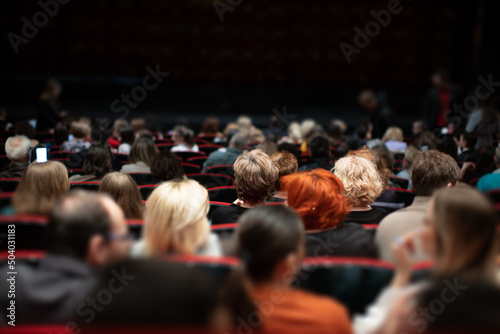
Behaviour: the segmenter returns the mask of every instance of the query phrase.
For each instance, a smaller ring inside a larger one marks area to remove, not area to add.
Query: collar
[[[414,199],[414,200],[410,207],[416,207],[414,206],[424,207],[424,206],[426,207],[430,202],[432,198],[431,196],[416,196]]]

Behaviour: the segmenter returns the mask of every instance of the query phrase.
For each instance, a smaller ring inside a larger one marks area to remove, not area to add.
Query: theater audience
[[[291,208],[295,209],[302,219],[306,230],[306,256],[344,256],[377,257],[376,249],[369,234],[360,224],[342,222],[351,209],[349,202],[344,195],[345,190],[339,178],[330,172],[323,169],[317,169],[312,171],[301,172],[289,175],[283,177],[282,185],[288,193],[287,203]]]
[[[3,208],[2,214],[14,214],[47,215],[51,210],[57,198],[69,190],[68,174],[64,165],[56,161],[49,161],[42,163],[33,162],[26,168],[12,199],[12,207]]]
[[[71,124],[69,133],[74,137],[70,140],[66,141],[62,144],[61,149],[63,151],[79,152],[83,150],[86,150],[90,148],[91,144],[88,140],[90,133],[90,128],[87,124],[80,122],[73,122]]]
[[[23,176],[24,171],[28,165],[30,158],[30,142],[28,138],[24,136],[14,136],[8,138],[5,144],[6,157],[10,160],[10,163],[0,170],[0,178],[19,178]]]
[[[133,254],[137,256],[158,256],[170,254],[183,254],[190,255],[195,254],[217,256],[221,256],[221,249],[217,236],[210,233],[210,228],[207,216],[209,205],[208,193],[206,189],[194,180],[186,180],[182,181],[169,181],[162,184],[155,189],[149,197],[146,203],[145,223],[143,233],[142,240],[134,246]]]
[[[260,150],[253,150],[240,156],[234,164],[235,186],[237,194],[237,198],[230,206],[217,208],[212,215],[212,224],[223,224],[236,222],[239,216],[247,210],[263,204],[268,200],[272,199],[275,184],[279,178],[279,170],[273,163],[269,156]]]
[[[152,183],[154,184],[172,180],[181,180],[184,176],[184,171],[182,167],[181,161],[178,156],[173,153],[169,151],[162,151],[157,154],[152,163],[151,166]]]
[[[493,172],[496,168],[495,159],[495,150],[491,147],[484,147],[480,152],[478,156],[476,161],[472,162],[464,162],[462,166],[461,173],[462,178],[465,183],[473,184],[474,182],[477,183],[478,179],[485,175]]]
[[[399,172],[396,176],[402,178],[406,179],[409,181],[407,190],[412,190],[412,183],[410,173],[411,168],[413,160],[414,160],[415,156],[421,153],[421,149],[414,145],[409,145],[406,150],[405,153],[403,163],[404,169]]]
[[[100,182],[104,176],[112,170],[112,163],[113,159],[109,145],[92,145],[87,152],[83,165],[84,175],[74,175],[68,180],[71,182],[85,182],[89,181],[96,182]]]
[[[379,225],[376,235],[376,242],[379,253],[381,259],[388,261],[395,261],[391,248],[391,245],[397,237],[406,233],[419,227],[431,200],[432,193],[441,188],[454,186],[458,181],[460,177],[460,171],[455,161],[449,156],[443,153],[433,150],[417,154],[413,161],[410,173],[412,181],[415,198],[412,204],[408,207],[388,215]],[[425,260],[427,257],[417,243],[413,258],[417,261]]]
[[[193,130],[187,128],[187,127],[179,125],[174,128],[172,136],[172,140],[176,146],[171,147],[171,152],[199,152],[199,148],[195,141],[194,134]]]
[[[295,212],[283,206],[260,207],[244,213],[239,219],[236,234],[238,253],[242,260],[246,276],[246,284],[251,295],[260,309],[264,333],[351,333],[348,312],[342,305],[330,298],[291,288],[291,284],[297,272],[304,254],[304,228],[300,218]],[[270,302],[273,306],[272,310],[267,306]]]
[[[122,166],[120,172],[127,173],[151,173],[151,169],[150,167],[157,153],[154,143],[151,139],[145,137],[141,137],[135,141],[130,152],[129,156],[130,164],[126,164]]]
[[[309,152],[311,158],[308,163],[303,166],[299,168],[299,171],[307,171],[319,168],[330,170],[333,168],[333,163],[331,162],[330,151],[330,145],[329,141],[326,137],[322,136],[316,136],[309,141]]]
[[[237,133],[231,137],[228,148],[220,149],[210,154],[206,160],[203,165],[203,172],[206,173],[207,168],[212,166],[221,165],[233,165],[236,160],[241,154],[245,148],[249,143],[249,138],[241,133]]]
[[[385,333],[383,327],[391,317],[394,305],[407,307],[414,305],[416,300],[432,282],[443,282],[448,279],[450,289],[448,295],[458,293],[468,287],[463,283],[473,281],[498,285],[498,279],[496,272],[496,243],[497,217],[493,207],[486,197],[474,189],[467,186],[459,186],[454,188],[446,188],[438,190],[433,196],[422,221],[421,229],[411,231],[399,237],[392,245],[395,262],[395,273],[389,287],[385,289],[368,309],[364,316],[355,316],[353,324],[356,333]],[[411,256],[415,249],[417,240],[421,243],[424,250],[433,261],[431,280],[410,284],[412,273],[412,261]]]
[[[100,185],[99,192],[108,194],[120,207],[123,211],[126,219],[143,219],[144,210],[144,206],[137,184],[131,176],[120,172],[113,172],[105,175]]]
[[[495,189],[500,189],[500,145],[496,147],[494,159],[496,169],[490,173],[488,173],[483,176],[478,180],[477,187],[480,191],[486,192]]]
[[[345,217],[344,221],[349,222],[363,224],[377,224],[387,215],[387,211],[381,208],[374,208],[370,206],[383,191],[383,185],[375,167],[370,161],[364,158],[356,156],[348,156],[338,160],[333,171],[343,184],[345,197],[347,198],[351,207],[351,212]]]
[[[275,186],[274,197],[269,202],[285,202],[287,198],[287,192],[281,189],[281,178],[287,175],[289,175],[297,172],[298,167],[298,163],[296,158],[293,154],[286,151],[282,151],[279,153],[275,153],[272,155],[270,157],[272,161],[279,171],[279,178],[276,182]]]
[[[55,204],[51,211],[47,228],[48,253],[37,266],[16,263],[17,279],[15,285],[16,324],[64,324],[73,319],[79,303],[88,303],[89,293],[94,278],[93,271],[118,261],[122,261],[126,256],[130,245],[127,229],[122,211],[109,197],[80,191],[75,191],[61,197]],[[4,310],[9,302],[6,293],[0,295],[0,304]],[[7,279],[2,279],[0,285],[4,292],[9,290]],[[9,271],[6,267],[1,269],[4,274]],[[3,316],[1,322],[6,320]]]

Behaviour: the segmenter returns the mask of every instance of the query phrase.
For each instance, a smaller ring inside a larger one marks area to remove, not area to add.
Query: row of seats
[[[384,287],[390,283],[394,270],[393,264],[379,260],[360,258],[325,257],[327,258],[308,258],[304,259],[297,275],[292,284],[293,288],[300,287],[320,294],[332,296],[347,306],[351,314],[364,311],[367,305],[371,304]],[[239,259],[228,257],[180,256],[167,256],[164,260],[184,263],[191,268],[201,268],[210,272],[218,279],[223,281],[229,272],[239,264]],[[16,262],[36,266],[45,255],[44,251],[16,251]],[[421,278],[427,274],[432,263],[417,263],[414,267],[414,279]],[[7,261],[9,253],[5,251],[0,253],[0,265]]]

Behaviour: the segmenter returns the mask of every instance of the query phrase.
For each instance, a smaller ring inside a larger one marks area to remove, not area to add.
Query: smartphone
[[[37,148],[36,151],[36,159],[37,163],[42,163],[47,162],[47,149],[45,148]]]

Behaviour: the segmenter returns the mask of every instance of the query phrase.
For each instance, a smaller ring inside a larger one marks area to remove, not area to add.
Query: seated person
[[[94,182],[100,182],[104,176],[112,170],[112,165],[113,159],[109,145],[92,145],[87,152],[83,165],[84,175],[74,175],[68,180],[71,182],[85,182],[89,181]]]
[[[212,224],[224,224],[236,222],[242,213],[251,208],[264,204],[266,200],[270,200],[276,183],[279,177],[279,170],[273,163],[269,156],[260,150],[255,150],[242,154],[236,161],[234,165],[235,179],[235,185],[238,198],[230,206],[217,208],[212,215]]]
[[[156,148],[152,140],[146,137],[141,137],[135,141],[130,152],[129,157],[131,164],[126,164],[122,166],[120,172],[125,173],[151,173],[150,167],[157,153]]]
[[[421,151],[421,149],[414,145],[409,145],[406,150],[405,152],[403,164],[404,165],[404,169],[395,176],[406,179],[409,181],[407,190],[412,190],[412,183],[410,173],[411,167],[413,160],[417,154],[418,155]]]
[[[411,175],[413,183],[413,189],[415,196],[413,203],[408,207],[392,213],[384,218],[379,225],[376,235],[376,242],[381,260],[393,262],[395,260],[391,249],[392,244],[396,238],[419,227],[431,200],[432,194],[437,190],[444,187],[450,187],[456,185],[460,176],[460,171],[455,161],[450,156],[435,150],[430,150],[418,154],[413,160],[411,170]],[[416,261],[428,260],[428,257],[423,251],[418,243],[413,253],[413,259]]]
[[[66,141],[62,144],[61,149],[63,151],[79,152],[90,148],[91,144],[88,140],[90,135],[90,127],[86,124],[82,122],[73,122],[71,124],[69,133],[74,137],[70,140]]]
[[[387,211],[381,208],[373,208],[369,205],[383,192],[383,185],[375,167],[370,161],[364,158],[356,156],[348,156],[337,160],[334,170],[334,174],[339,178],[343,185],[345,190],[344,194],[352,207],[351,212],[346,216],[344,221],[362,224],[377,224],[387,215]]]
[[[477,160],[478,152],[475,147],[477,140],[477,136],[471,133],[464,133],[460,135],[458,147],[459,154],[457,160],[460,163],[464,163],[468,157],[468,161],[473,161]]]
[[[179,125],[174,128],[172,136],[172,141],[174,142],[175,146],[171,148],[171,152],[199,152],[198,144],[196,144],[193,130],[187,128],[186,126]]]
[[[64,324],[74,318],[78,305],[85,302],[89,297],[89,292],[94,279],[94,270],[122,260],[126,257],[130,244],[122,210],[109,197],[81,191],[74,191],[58,199],[50,215],[47,231],[48,254],[36,267],[16,262],[17,279],[15,285],[16,324]],[[0,305],[4,311],[9,303],[6,293],[0,295]],[[4,278],[0,283],[2,291],[9,291],[8,283]],[[2,268],[2,272],[8,272],[8,268]],[[7,321],[3,316],[0,321]]]
[[[120,133],[120,144],[117,149],[117,154],[122,154],[129,155],[135,140],[135,134],[132,130],[131,128],[124,128]]]
[[[406,151],[407,145],[404,141],[403,132],[401,128],[393,126],[390,126],[386,131],[382,139],[382,140],[391,153],[402,153]]]
[[[288,193],[288,205],[296,210],[303,220],[306,232],[306,256],[343,256],[376,257],[377,253],[370,234],[360,224],[343,222],[350,209],[349,201],[344,196],[345,191],[341,181],[332,173],[323,169],[318,169],[308,172],[300,172],[283,177],[282,185]]]
[[[142,240],[133,246],[133,254],[137,256],[158,256],[170,254],[176,254],[191,255],[195,254],[216,256],[220,256],[222,253],[217,235],[210,233],[210,227],[207,217],[209,208],[208,193],[206,189],[194,180],[186,180],[182,181],[167,181],[158,186],[149,197],[146,203],[146,212]]]
[[[211,153],[203,165],[203,173],[206,173],[208,167],[220,165],[233,165],[236,160],[242,153],[245,148],[249,143],[248,137],[239,133],[235,133],[229,140],[229,148],[221,148]]]
[[[291,284],[297,272],[304,255],[304,227],[300,218],[296,213],[284,206],[264,206],[246,212],[240,217],[236,234],[237,252],[242,260],[246,276],[246,285],[256,305],[260,306],[261,318],[263,322],[263,332],[270,333],[351,333],[349,317],[346,308],[333,299],[308,292],[291,288]],[[272,304],[272,312],[267,305]]]
[[[156,156],[153,161],[151,165],[152,183],[157,184],[167,181],[174,180],[183,180],[185,172],[182,167],[181,161],[178,156],[173,153],[169,151],[160,151]]]
[[[285,202],[287,198],[286,192],[281,189],[281,178],[287,175],[289,175],[297,172],[298,167],[298,163],[296,157],[291,153],[286,151],[282,151],[282,152],[271,155],[271,159],[275,165],[279,170],[279,178],[275,185],[275,190],[273,199],[268,202]]]
[[[136,182],[134,180],[130,175],[118,172],[113,172],[105,175],[100,185],[99,192],[109,194],[120,207],[123,211],[126,219],[137,219],[142,220],[144,215],[144,206],[139,189]]]
[[[491,173],[486,174],[480,178],[477,184],[477,188],[481,191],[485,192],[496,189],[500,189],[500,144],[496,149],[494,159],[496,169]]]
[[[53,205],[57,198],[69,190],[68,174],[64,165],[56,161],[49,161],[42,163],[33,162],[27,167],[24,173],[12,199],[12,207],[7,207],[3,209],[2,214],[18,214],[41,215],[48,215],[52,209]]]
[[[308,146],[311,159],[307,164],[303,166],[298,169],[300,171],[307,171],[319,168],[323,168],[327,170],[331,170],[333,168],[333,164],[331,163],[330,150],[330,145],[329,141],[326,137],[322,136],[316,136],[309,141]]]
[[[441,290],[441,297],[448,301],[451,296],[461,292],[467,288],[466,281],[474,280],[493,285],[498,285],[499,281],[496,275],[496,259],[497,251],[496,242],[497,218],[494,208],[484,195],[469,186],[458,186],[453,188],[444,188],[439,190],[434,194],[420,229],[411,231],[396,240],[392,246],[395,260],[395,272],[390,286],[383,291],[377,299],[367,310],[366,315],[354,317],[353,325],[356,333],[388,333],[384,327],[393,317],[395,308],[402,311],[415,304],[420,295],[425,292],[425,288],[434,282],[439,283],[449,281],[446,285],[450,290]],[[426,253],[430,256],[434,264],[431,277],[427,282],[411,283],[412,271],[411,254],[414,250],[417,239],[421,242]]]
[[[23,136],[14,136],[8,138],[5,144],[5,149],[7,157],[11,162],[6,166],[0,170],[0,178],[19,178],[23,176],[24,171],[28,165],[30,156],[30,141],[27,137]]]

